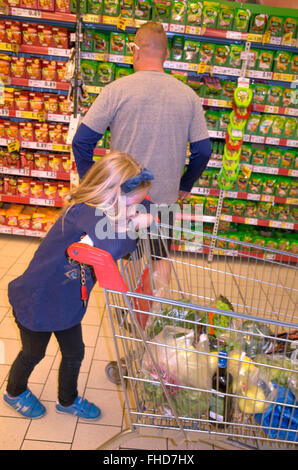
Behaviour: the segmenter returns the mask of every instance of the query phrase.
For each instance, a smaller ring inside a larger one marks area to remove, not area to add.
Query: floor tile
[[[31,440],[25,439],[22,445],[21,450],[53,450],[57,451],[62,450],[70,450],[71,448],[71,444],[69,443],[62,443],[50,441],[45,441]]]
[[[30,420],[23,418],[0,417],[0,429],[3,430],[0,434],[0,450],[18,450],[21,448],[24,437],[27,431],[30,424]]]
[[[111,391],[89,388],[88,383],[84,397],[88,400],[92,402],[100,408],[102,414],[98,421],[94,422],[101,425],[116,426],[121,427],[122,421],[123,400],[123,396],[121,392],[117,391],[109,390]],[[79,420],[81,423],[82,421],[80,418]]]
[[[77,426],[76,432],[72,446],[72,450],[95,450],[107,441],[119,433],[121,429],[120,427],[112,426],[98,425],[79,422]]]

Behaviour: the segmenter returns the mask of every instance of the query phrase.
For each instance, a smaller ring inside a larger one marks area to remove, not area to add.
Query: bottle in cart
[[[224,422],[230,422],[232,414],[232,397],[225,394],[232,394],[232,383],[233,379],[231,374],[227,370],[227,356],[228,356],[226,351],[220,351],[218,357],[218,367],[212,378],[212,384],[211,397],[209,411],[209,418],[212,420],[217,421],[217,427],[224,427]]]

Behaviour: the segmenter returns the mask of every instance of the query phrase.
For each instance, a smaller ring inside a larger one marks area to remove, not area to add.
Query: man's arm
[[[87,126],[83,123],[81,123],[73,139],[72,144],[72,148],[75,159],[77,170],[80,178],[83,178],[86,173],[93,164],[93,153],[97,143],[102,137],[102,134],[96,132]]]
[[[184,193],[190,193],[191,190],[196,180],[199,178],[206,167],[210,158],[212,152],[210,139],[208,138],[196,142],[190,143],[190,150],[191,154],[189,159],[189,163],[186,170],[181,179],[180,184],[180,191]]]

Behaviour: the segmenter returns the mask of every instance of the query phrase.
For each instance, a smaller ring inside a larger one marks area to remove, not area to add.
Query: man
[[[211,154],[211,144],[200,100],[191,88],[164,71],[163,64],[168,57],[168,40],[161,23],[149,22],[138,28],[133,46],[133,64],[135,73],[117,80],[106,86],[94,102],[78,129],[72,144],[73,151],[79,176],[83,176],[93,163],[93,149],[109,126],[111,131],[111,150],[119,150],[131,154],[138,162],[152,171],[155,177],[149,195],[154,204],[172,205],[177,201],[179,193],[182,198],[188,196],[194,183],[205,169]],[[187,170],[181,178],[185,163],[188,142],[190,142],[190,150],[191,154]]]

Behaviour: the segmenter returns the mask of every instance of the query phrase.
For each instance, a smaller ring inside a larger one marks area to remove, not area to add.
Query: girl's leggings
[[[62,358],[60,365],[58,379],[58,397],[59,403],[63,406],[71,406],[78,395],[77,386],[78,377],[82,361],[84,357],[84,345],[82,337],[82,333],[81,322],[77,325],[65,330],[53,332],[56,337],[60,347]],[[27,390],[28,380],[35,366],[42,360],[45,355],[46,349],[52,334],[52,332],[40,332],[32,331],[27,329],[17,322],[20,332],[22,344],[22,348],[11,367],[8,380],[7,393],[15,397]]]

